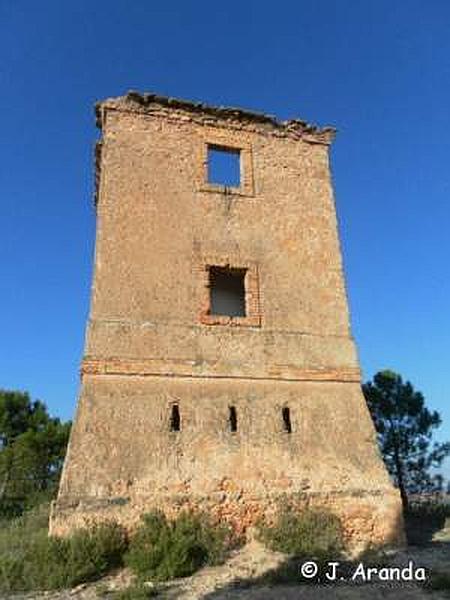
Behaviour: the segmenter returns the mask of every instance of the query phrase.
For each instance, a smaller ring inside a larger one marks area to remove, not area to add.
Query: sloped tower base
[[[255,524],[261,516],[272,517],[279,505],[318,506],[329,508],[341,517],[346,535],[352,547],[403,544],[403,524],[399,494],[393,489],[374,444],[373,430],[358,383],[218,380],[209,381],[159,377],[133,377],[85,375],[81,401],[59,497],[53,508],[51,533],[60,535],[96,520],[115,519],[132,529],[143,513],[157,507],[172,515],[183,509],[205,510],[223,520],[229,521],[240,531]],[[167,421],[167,407],[176,398],[183,398],[183,434],[170,433]],[[289,434],[281,429],[278,414],[284,404],[289,405],[293,419],[300,415],[296,430]],[[238,433],[223,431],[231,398],[240,416]],[[333,414],[329,414],[330,398],[333,405]]]

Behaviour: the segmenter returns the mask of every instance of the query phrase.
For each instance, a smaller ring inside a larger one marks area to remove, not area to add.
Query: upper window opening
[[[240,150],[232,148],[213,145],[208,145],[208,183],[232,187],[240,187]]]
[[[291,422],[290,411],[289,407],[283,407],[282,411],[283,427],[285,432],[290,433],[292,432],[292,427]]]
[[[215,315],[222,315],[234,317],[246,317],[245,296],[245,277],[246,269],[235,269],[227,267],[216,267],[212,266],[209,271],[210,303],[210,314]]]
[[[172,407],[171,411],[170,426],[170,430],[173,431],[180,431],[181,427],[181,421],[180,412],[178,404],[173,404]]]

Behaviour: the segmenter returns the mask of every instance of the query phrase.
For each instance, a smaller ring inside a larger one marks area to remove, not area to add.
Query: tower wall
[[[205,509],[243,529],[275,511],[276,505],[287,497],[299,504],[327,505],[341,516],[348,536],[355,544],[398,542],[402,535],[400,502],[379,456],[373,426],[361,392],[358,362],[350,330],[328,157],[332,133],[296,121],[280,123],[271,118],[231,109],[215,109],[159,97],[134,95],[102,102],[98,110],[102,136],[99,177],[95,271],[78,410],[51,525],[53,533],[63,533],[90,520],[113,517],[132,527],[143,512],[157,506],[172,514],[184,508]],[[245,269],[246,316],[237,318],[209,314],[209,268],[213,266]],[[207,176],[208,146],[240,149],[241,177],[239,189],[210,183]],[[176,404],[180,413],[180,431],[171,431],[171,409]],[[230,431],[229,406],[236,409],[237,431]],[[291,431],[286,430],[282,408],[289,408]]]

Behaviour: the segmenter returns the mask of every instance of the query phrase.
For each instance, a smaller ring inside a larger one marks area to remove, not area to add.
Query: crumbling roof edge
[[[165,107],[184,110],[194,113],[202,113],[219,118],[232,118],[246,122],[259,123],[272,126],[274,128],[289,131],[297,131],[304,134],[315,135],[327,138],[328,144],[332,141],[337,130],[331,126],[320,127],[300,119],[292,119],[284,121],[278,120],[275,116],[236,107],[214,106],[202,103],[150,93],[140,93],[136,91],[130,91],[124,96],[106,99],[97,103],[95,107],[97,127],[102,128],[102,108],[113,107],[120,110],[120,106],[126,104],[135,104],[144,108],[152,103]]]

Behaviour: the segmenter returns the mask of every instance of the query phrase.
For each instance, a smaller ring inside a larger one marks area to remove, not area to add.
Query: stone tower
[[[361,392],[358,361],[350,329],[328,156],[334,130],[317,128],[299,120],[280,122],[273,117],[234,108],[217,108],[150,94],[129,93],[126,97],[105,100],[97,106],[97,119],[103,135],[97,151],[97,237],[91,308],[82,370],[80,398],[57,501],[52,508],[51,531],[59,535],[92,519],[115,518],[131,528],[142,513],[157,506],[172,514],[184,508],[204,509],[244,530],[263,514],[272,515],[281,500],[327,507],[341,515],[347,535],[355,543],[399,542],[402,535],[400,502],[378,453],[373,426]]]

